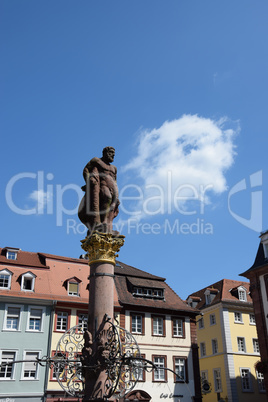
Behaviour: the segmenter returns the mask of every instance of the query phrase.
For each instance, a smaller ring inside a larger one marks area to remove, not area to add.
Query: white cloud
[[[44,192],[43,190],[34,190],[28,197],[37,203],[36,207],[37,206],[38,213],[43,212],[44,208],[51,199],[52,198],[52,194],[48,192]]]
[[[135,171],[135,175],[141,179],[141,189],[144,196],[135,207],[140,210],[143,203],[142,212],[139,214],[141,218],[148,214],[144,207],[144,199],[148,200],[147,205],[156,212],[161,209],[156,206],[162,204],[161,213],[174,212],[177,204],[186,211],[189,206],[189,202],[193,201],[193,197],[204,203],[210,203],[211,193],[222,194],[227,188],[225,173],[233,164],[235,154],[234,137],[239,131],[239,122],[232,122],[227,118],[222,118],[218,121],[193,115],[184,115],[180,118],[172,121],[166,121],[158,128],[141,130],[137,144],[137,154],[127,165],[123,167],[123,171]],[[148,198],[159,195],[158,186],[162,188],[163,202],[159,199],[149,201]],[[174,202],[174,196],[179,195],[186,198]],[[202,201],[202,192],[204,196]]]

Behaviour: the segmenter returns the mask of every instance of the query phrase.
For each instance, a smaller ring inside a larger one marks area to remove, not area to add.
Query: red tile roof
[[[215,298],[213,300],[210,304],[211,306],[220,302],[241,303],[245,304],[246,303],[239,300],[238,295],[235,291],[239,286],[243,286],[246,290],[247,294],[247,302],[252,304],[252,300],[249,291],[249,282],[231,280],[229,279],[224,279],[189,295],[188,298],[192,298],[196,302],[198,297],[200,301],[197,304],[196,308],[201,309],[207,307],[205,298],[205,294],[206,290],[210,290],[211,293],[216,294]]]

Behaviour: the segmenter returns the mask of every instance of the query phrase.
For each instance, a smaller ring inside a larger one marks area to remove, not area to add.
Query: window
[[[214,369],[213,372],[214,378],[214,382],[215,392],[222,392],[221,377],[221,373],[220,369]]]
[[[210,293],[206,293],[205,295],[206,305],[209,305],[211,302],[211,297]]]
[[[68,295],[73,296],[79,296],[79,284],[77,283],[68,282]]]
[[[186,358],[182,357],[174,357],[174,372],[176,373],[175,382],[186,382],[188,381],[187,374],[187,362]]]
[[[8,250],[6,254],[6,258],[12,260],[16,260],[17,258],[17,252],[15,251]]]
[[[258,353],[259,355],[260,351],[259,348],[259,344],[258,339],[253,338],[252,340],[253,342],[253,349],[254,353]]]
[[[237,337],[237,339],[238,351],[241,352],[245,353],[246,351],[245,343],[245,339],[242,337]]]
[[[44,309],[45,308],[32,307],[31,306],[29,310],[28,321],[27,331],[32,331],[41,332],[42,330],[42,320]]]
[[[55,363],[52,369],[51,370],[51,375],[50,379],[53,380],[57,380],[57,376],[62,380],[64,380],[63,376],[64,377],[66,373],[65,371],[66,367],[67,369],[65,360],[67,356],[63,353],[61,352],[57,352],[53,351],[52,354]]]
[[[130,317],[131,333],[140,334],[144,335],[144,315],[132,313],[131,312]]]
[[[82,312],[84,313],[79,313],[78,316],[78,324],[81,328],[81,329],[83,332],[87,330],[88,320],[88,316],[87,312]]]
[[[199,329],[205,328],[204,327],[204,320],[202,316],[198,321],[199,325]]]
[[[39,357],[39,352],[27,352],[26,351],[24,360],[27,360],[24,362],[23,369],[23,379],[28,379],[30,380],[37,379],[38,367],[38,365],[36,361]]]
[[[135,368],[134,370],[135,374],[134,374],[137,379],[137,381],[145,381],[145,371],[143,367],[143,361],[139,360],[135,360]],[[143,354],[139,356],[145,359],[145,355]]]
[[[207,356],[206,355],[206,347],[205,342],[201,342],[200,345],[200,353],[201,357]]]
[[[242,313],[240,312],[234,312],[234,319],[235,323],[243,323],[242,317]]]
[[[1,356],[1,361],[0,359],[1,364],[0,371],[0,380],[6,379],[10,379],[9,380],[14,378],[14,364],[10,363],[16,360],[16,352],[14,351],[2,351]]]
[[[6,269],[1,271],[0,272],[0,289],[10,289],[11,283],[12,272]]]
[[[22,274],[21,279],[21,290],[26,291],[34,291],[34,287],[36,275],[35,275],[30,272],[26,272],[28,273]]]
[[[242,287],[240,288],[238,288],[238,297],[240,301],[246,302],[247,300],[246,290]]]
[[[69,327],[69,311],[56,311],[55,323],[55,327],[54,330],[56,331],[60,331],[65,332]]]
[[[19,331],[20,329],[20,322],[21,310],[21,306],[11,305],[7,305],[6,308],[6,314],[4,324],[4,329],[6,330]]]
[[[251,381],[250,376],[250,369],[246,368],[240,368],[240,374],[241,378],[242,390],[244,392],[248,392],[252,391]]]
[[[210,325],[215,325],[216,323],[216,319],[215,314],[210,314]]]
[[[153,317],[152,320],[152,326],[153,326],[152,330],[152,334],[156,336],[165,336],[165,325],[164,318],[162,317]]]
[[[159,298],[163,299],[164,297],[164,289],[156,289],[148,288],[136,287],[137,286],[133,287],[132,293],[134,296],[138,296],[154,298]]]
[[[250,313],[249,316],[249,321],[251,325],[256,325],[255,316],[253,313]]]
[[[207,381],[208,381],[208,370],[204,370],[200,372],[201,376],[201,380],[202,382]]]
[[[218,352],[218,344],[217,339],[212,339],[212,352],[213,354],[217,354]]]
[[[163,369],[166,367],[166,356],[153,356],[153,361],[154,365],[158,368],[153,371],[153,381],[166,381],[166,370]]]
[[[173,337],[184,337],[184,319],[178,318],[173,318],[172,322],[173,328]]]
[[[264,380],[264,374],[257,371],[256,370],[256,375],[257,379],[259,392],[266,392]]]

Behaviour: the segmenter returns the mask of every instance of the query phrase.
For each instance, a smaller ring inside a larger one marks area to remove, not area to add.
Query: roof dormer
[[[80,295],[79,290],[80,284],[82,281],[78,278],[74,276],[75,277],[70,278],[66,280],[65,280],[63,285],[66,289],[68,291],[68,295],[71,296],[78,296]]]
[[[17,260],[17,257],[18,253],[21,249],[18,248],[6,247],[3,250],[5,253],[7,259],[12,260]]]
[[[11,285],[11,280],[13,273],[7,269],[4,269],[0,271],[0,289],[10,289]]]
[[[263,245],[264,257],[266,260],[268,257],[268,231],[262,232],[260,236],[262,245]]]
[[[206,305],[207,305],[211,304],[218,292],[218,290],[213,288],[207,288],[204,293],[205,297],[205,301]]]
[[[26,291],[34,291],[35,281],[36,275],[29,271],[21,275],[21,290]]]

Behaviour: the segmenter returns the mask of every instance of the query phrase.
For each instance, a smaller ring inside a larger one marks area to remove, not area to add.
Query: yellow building
[[[201,314],[197,318],[197,336],[199,348],[200,370],[204,402],[210,402],[220,400],[231,402],[259,402],[266,401],[266,393],[264,387],[263,374],[256,372],[254,365],[260,358],[259,347],[252,301],[249,291],[249,283],[224,279],[192,294],[186,299],[189,305],[200,310]]]

